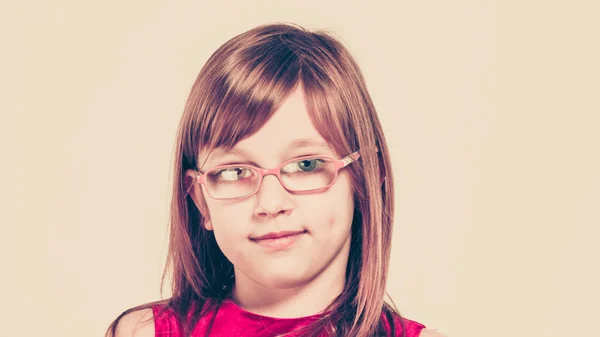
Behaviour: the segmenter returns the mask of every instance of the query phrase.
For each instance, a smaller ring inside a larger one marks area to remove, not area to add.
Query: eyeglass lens
[[[288,190],[297,192],[314,190],[325,187],[332,183],[335,178],[336,172],[333,161],[331,159],[320,157],[316,157],[290,162],[281,167],[280,172],[281,179],[284,186]],[[224,199],[244,197],[253,193],[259,188],[260,181],[260,173],[252,167],[241,165],[231,165],[211,170],[206,173],[206,186],[211,196],[218,199]]]

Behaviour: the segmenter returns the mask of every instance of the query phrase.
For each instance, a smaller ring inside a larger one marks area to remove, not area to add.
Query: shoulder
[[[439,332],[435,330],[429,329],[423,329],[420,334],[419,337],[447,337],[447,336],[442,334]]]
[[[133,311],[126,314],[120,319],[116,329],[115,337],[155,337],[155,331],[153,310],[149,308]]]

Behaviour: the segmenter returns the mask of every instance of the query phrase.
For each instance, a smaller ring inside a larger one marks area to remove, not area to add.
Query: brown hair
[[[172,297],[162,301],[150,303],[127,310],[110,325],[107,336],[114,335],[117,323],[124,314],[160,303],[176,314],[188,337],[201,316],[217,308],[233,286],[233,266],[220,250],[212,232],[203,227],[204,216],[186,193],[191,182],[186,177],[186,169],[197,169],[199,152],[220,147],[230,149],[238,142],[258,131],[296,88],[302,87],[310,116],[317,130],[339,155],[360,150],[360,164],[348,166],[356,205],[352,226],[352,238],[344,289],[325,311],[325,315],[303,331],[310,336],[316,336],[325,329],[333,336],[371,336],[383,333],[386,320],[395,336],[394,322],[403,323],[398,311],[384,300],[390,255],[394,209],[393,181],[389,155],[382,128],[359,67],[344,46],[333,36],[323,31],[309,31],[294,24],[271,24],[257,27],[233,38],[220,47],[209,59],[200,72],[192,88],[180,122],[175,150],[174,183],[170,220],[170,240],[167,263],[162,280],[170,272],[172,276]],[[193,304],[216,303],[207,307]]]

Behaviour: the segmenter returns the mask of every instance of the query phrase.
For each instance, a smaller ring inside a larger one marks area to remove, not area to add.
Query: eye
[[[244,178],[246,178],[252,175],[252,171],[250,169],[242,167],[230,167],[228,168],[222,169],[214,172],[210,174],[211,178],[218,181],[238,181]]]
[[[317,165],[317,159],[312,159],[310,160],[304,160],[300,161],[297,163],[299,168],[303,171],[312,171]]]
[[[289,163],[282,168],[282,170],[284,173],[311,172],[320,167],[325,163],[325,160],[320,158],[313,158],[311,159],[305,159]]]

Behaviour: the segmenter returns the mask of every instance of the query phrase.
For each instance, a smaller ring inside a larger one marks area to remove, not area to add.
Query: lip
[[[289,236],[293,236],[307,232],[304,230],[300,230],[302,231],[290,231],[272,232],[258,237],[252,238],[252,240],[257,241],[273,239],[277,239]]]
[[[252,238],[252,241],[270,250],[274,251],[278,251],[287,249],[292,247],[302,236],[302,235],[308,231],[283,231],[285,232],[270,233],[256,238]]]

